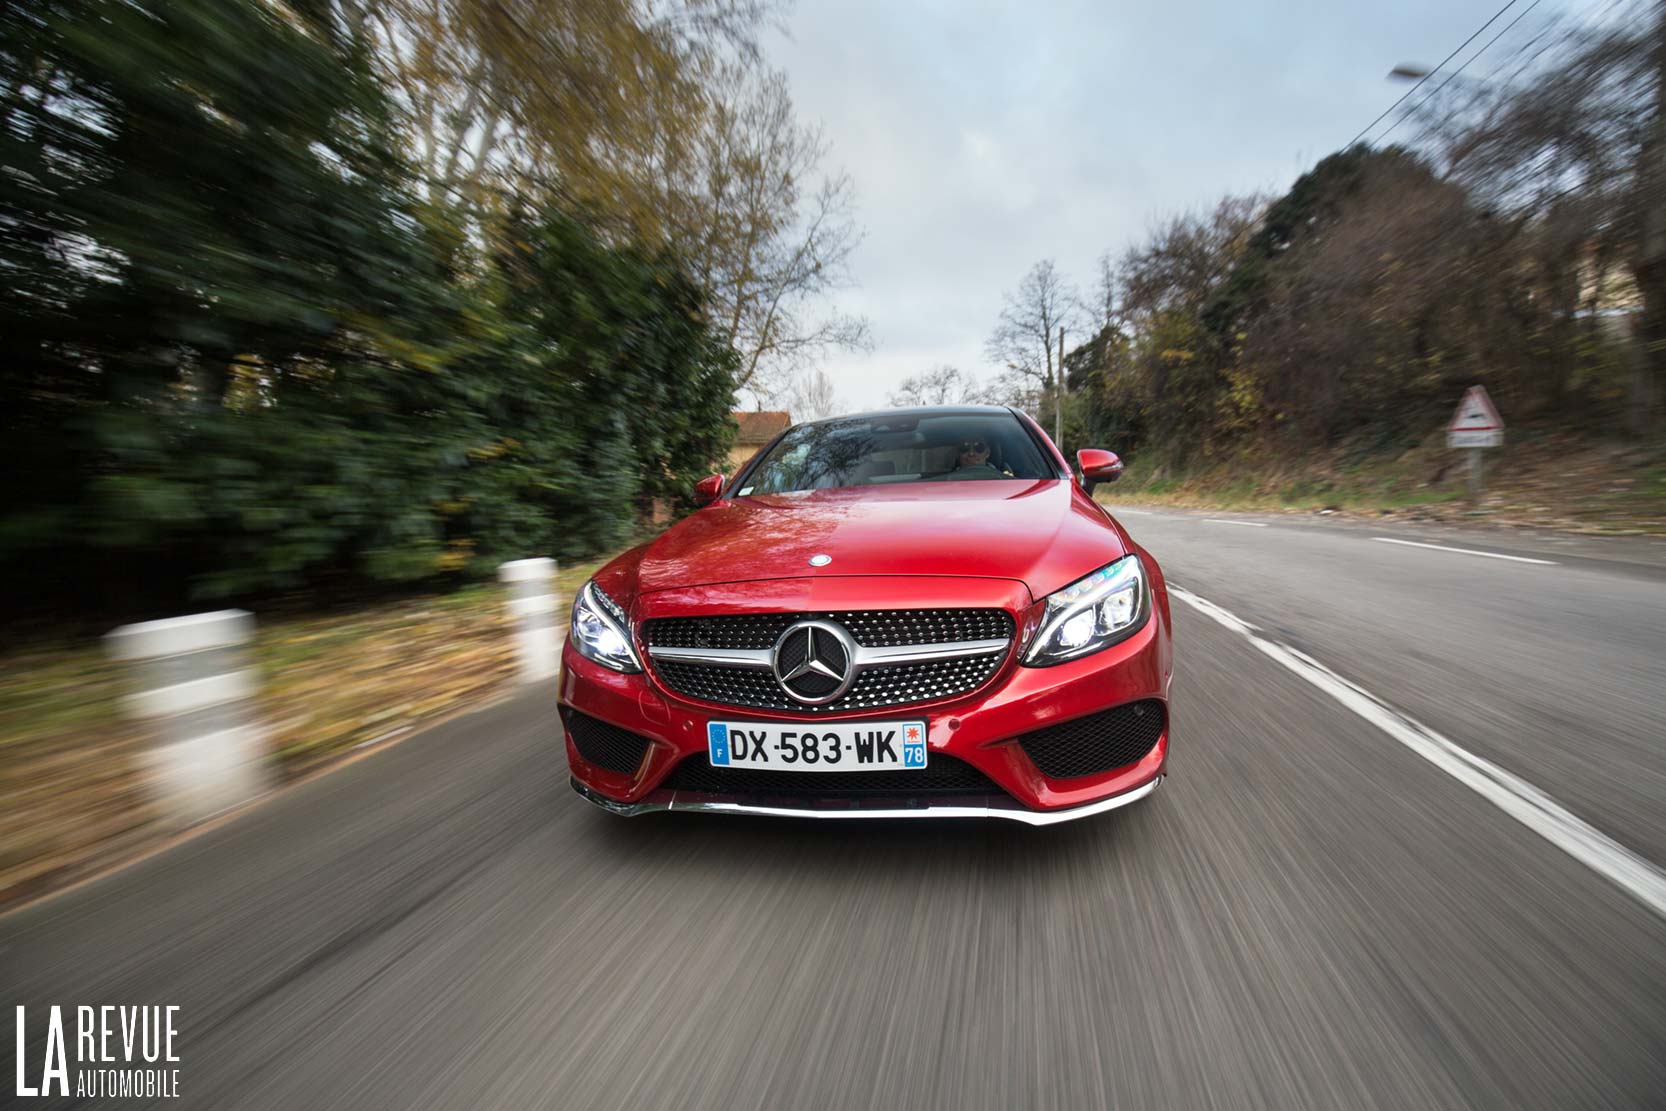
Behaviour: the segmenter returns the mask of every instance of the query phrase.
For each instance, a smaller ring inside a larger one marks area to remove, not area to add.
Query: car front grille
[[[651,647],[742,649],[766,649],[772,647],[786,629],[795,622],[814,618],[832,621],[844,626],[858,643],[869,648],[1011,638],[1014,626],[1011,616],[1001,609],[929,609],[915,610],[812,613],[739,614],[651,619],[643,623],[643,640]]]
[[[932,754],[925,769],[829,773],[800,773],[713,767],[705,755],[691,756],[678,765],[660,786],[676,790],[721,794],[835,798],[852,796],[902,798],[926,795],[1004,795],[998,786],[974,766],[946,755]]]
[[[627,775],[634,774],[640,766],[650,741],[645,737],[571,709],[564,709],[563,715],[567,732],[581,755],[589,762],[609,771]]]
[[[1150,752],[1159,740],[1166,726],[1166,711],[1163,701],[1152,699],[1134,702],[1028,733],[1019,738],[1019,744],[1042,774],[1050,778],[1070,778],[1102,773],[1135,763]]]
[[[679,693],[698,700],[740,707],[817,714],[837,713],[905,705],[956,696],[976,689],[998,670],[1002,656],[994,655],[875,667],[861,673],[846,694],[828,704],[804,705],[786,695],[770,672],[661,661],[654,665],[667,685]]]
[[[999,608],[704,616],[650,619],[642,625],[642,637],[650,651],[651,665],[662,682],[674,692],[699,701],[743,708],[822,715],[915,704],[959,696],[977,689],[992,678],[1007,655],[1008,647],[978,655],[947,655],[942,658],[867,665],[857,673],[847,692],[830,702],[806,705],[788,696],[770,670],[651,657],[654,648],[764,651],[772,648],[791,624],[812,618],[841,624],[862,648],[922,647],[981,641],[1011,641],[1015,626],[1012,616]]]

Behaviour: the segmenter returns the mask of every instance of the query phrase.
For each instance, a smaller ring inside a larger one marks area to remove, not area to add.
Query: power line
[[[1511,77],[1502,81],[1496,80],[1503,71],[1559,25],[1559,17],[1552,14],[1540,28],[1537,33],[1496,64],[1486,75],[1476,80],[1482,87],[1502,95],[1509,93],[1517,76],[1560,40],[1551,40],[1546,42],[1520,65]],[[1436,124],[1426,131],[1437,134],[1443,132],[1446,126],[1465,109],[1466,105],[1456,105]],[[1610,7],[1617,0],[1608,0]]]
[[[1531,67],[1550,49],[1561,45],[1577,34],[1600,23],[1606,14],[1621,3],[1631,3],[1635,0],[1608,0],[1605,4],[1583,22],[1565,28],[1560,36],[1546,40],[1546,36],[1564,25],[1564,17],[1557,15],[1550,16],[1535,34],[1498,62],[1479,82],[1500,97],[1511,94],[1518,77]],[[1430,131],[1438,133],[1465,109],[1460,105],[1450,110]],[[1507,77],[1499,77],[1519,59],[1523,59]],[[1525,10],[1511,26],[1527,15]],[[1531,48],[1545,40],[1535,51]]]
[[[1560,17],[1552,15],[1537,34],[1491,70],[1483,80],[1491,83],[1516,59],[1525,55],[1525,59],[1506,77],[1499,83],[1506,88],[1511,87],[1524,71],[1533,65],[1550,48],[1566,41],[1571,32],[1565,32],[1557,38],[1548,40],[1530,55],[1526,52],[1558,26]],[[1609,0],[1610,8],[1616,0]]]
[[[1509,0],[1496,13],[1437,65],[1416,82],[1416,84],[1386,109],[1349,142],[1346,146],[1351,147],[1367,134],[1379,123],[1390,114],[1483,32],[1519,0]]]
[[[1432,100],[1465,69],[1484,53],[1524,17],[1537,7],[1541,0],[1534,0],[1531,4],[1523,10],[1504,28],[1490,39],[1428,94],[1400,115],[1393,124],[1378,137],[1379,141],[1386,138],[1419,109]]]
[[[1602,6],[1582,20],[1570,24],[1563,15],[1551,15],[1534,35],[1493,66],[1478,82],[1494,96],[1500,98],[1512,96],[1517,79],[1550,50],[1599,25],[1605,16],[1621,4],[1632,4],[1637,0],[1607,0]],[[1408,118],[1414,115],[1440,92],[1439,87],[1410,109],[1386,131],[1378,136],[1379,142]],[[1530,6],[1465,63],[1465,68],[1477,59],[1532,10]],[[1425,129],[1425,133],[1439,133],[1466,108],[1461,104],[1455,106],[1442,117],[1439,122]],[[1518,59],[1523,59],[1506,78],[1498,79]],[[1545,36],[1562,27],[1562,33],[1552,39]]]
[[[1573,24],[1561,35],[1542,46],[1529,57],[1506,78],[1504,84],[1511,85],[1551,47],[1564,43],[1580,32],[1600,26],[1601,22],[1611,9],[1621,2],[1629,3],[1633,0],[1607,0],[1609,1],[1582,22]],[[1521,54],[1542,36],[1557,25],[1558,16],[1553,18],[1539,34],[1516,53]],[[1488,75],[1489,79],[1503,68],[1508,62],[1502,64]]]

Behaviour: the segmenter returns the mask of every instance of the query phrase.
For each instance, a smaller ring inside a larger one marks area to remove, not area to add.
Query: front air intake
[[[568,735],[581,755],[589,762],[608,771],[633,776],[639,768],[650,743],[649,739],[564,706],[563,717]]]
[[[1103,773],[1135,763],[1149,753],[1157,743],[1166,728],[1166,710],[1163,701],[1151,699],[1126,704],[1107,711],[1078,718],[1026,734],[1019,738],[1019,744],[1044,776],[1051,778],[1072,778]]]

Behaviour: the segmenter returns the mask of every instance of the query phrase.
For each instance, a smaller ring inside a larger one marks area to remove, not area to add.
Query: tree
[[[566,213],[545,210],[515,224],[497,263],[506,284],[502,315],[525,328],[508,353],[495,344],[483,354],[498,361],[513,353],[522,384],[508,387],[501,402],[508,407],[491,422],[517,443],[501,459],[526,485],[515,497],[537,509],[547,529],[529,549],[574,553],[612,548],[629,537],[638,517],[620,508],[635,505],[645,511],[654,500],[685,501],[687,490],[728,447],[735,355],[707,324],[702,293],[673,254],[661,248],[610,245],[595,229]],[[474,517],[480,527],[490,527],[491,512]]]
[[[654,241],[669,235],[659,175],[664,161],[681,157],[704,124],[710,74],[723,54],[754,60],[762,5],[755,0],[679,0],[657,5],[637,0],[344,0],[335,11],[348,33],[368,36],[379,71],[392,91],[407,155],[423,176],[429,202],[477,209],[508,193],[583,209],[637,240]]]
[[[1454,106],[1436,90],[1413,108],[1426,123],[1421,138],[1406,146],[1355,145],[1324,157],[1278,198],[1227,198],[1209,212],[1176,216],[1114,261],[1102,256],[1095,308],[1100,329],[1067,357],[1068,384],[1087,395],[1086,420],[1092,432],[1131,446],[1143,438],[1171,457],[1218,452],[1249,436],[1300,451],[1352,441],[1368,449],[1427,436],[1467,386],[1481,381],[1517,419],[1553,413],[1563,426],[1647,415],[1666,374],[1666,27],[1616,19],[1604,27],[1579,27],[1544,42],[1546,28],[1517,52],[1525,56],[1509,79],[1472,84]]]
[[[1210,307],[1230,285],[1265,203],[1258,197],[1226,197],[1208,212],[1181,214],[1160,225],[1146,242],[1127,249],[1110,274],[1101,273],[1101,296],[1116,303],[1114,319],[1089,342],[1094,355],[1082,368],[1083,376],[1094,382],[1098,395],[1088,407],[1105,431],[1123,436],[1135,428],[1160,438],[1167,452],[1192,451],[1212,433],[1218,395],[1225,389],[1234,340],[1209,329]]]
[[[1111,251],[1104,251],[1096,261],[1095,295],[1091,307],[1092,313],[1096,318],[1093,322],[1101,333],[1116,326],[1120,316],[1118,305],[1120,286],[1117,268],[1117,260]]]
[[[207,459],[237,413],[283,406],[329,378],[354,378],[367,320],[428,317],[434,275],[400,189],[401,167],[389,144],[384,102],[359,53],[339,50],[313,27],[259,3],[182,0],[177,3],[7,5],[0,13],[1,141],[0,268],[19,279],[0,316],[5,434],[29,481],[12,483],[0,559],[9,563],[35,548],[55,548],[54,571],[125,548],[130,575],[143,556],[173,555],[181,579],[201,569],[182,538],[213,517],[211,502],[246,478],[241,469],[215,470]],[[193,476],[175,462],[195,456],[201,469]]]
[[[1461,188],[1438,177],[1424,160],[1392,147],[1383,151],[1356,150],[1324,160],[1315,168],[1305,212],[1265,257],[1248,251],[1239,273],[1253,266],[1261,279],[1252,296],[1253,313],[1241,321],[1236,356],[1222,382],[1237,387],[1236,400],[1296,429],[1310,441],[1328,442],[1353,429],[1367,426],[1394,429],[1464,381],[1488,380],[1496,387],[1510,381],[1482,352],[1504,355],[1501,339],[1485,335],[1487,307],[1504,286],[1478,262],[1483,240]],[[1231,424],[1234,415],[1253,421],[1248,413],[1228,414],[1225,394],[1214,413],[1218,425]],[[1286,213],[1282,200],[1269,211],[1268,226],[1274,226]]]
[[[677,192],[687,200],[667,199],[674,216],[674,237],[694,273],[709,292],[714,327],[740,354],[735,389],[762,399],[777,395],[809,361],[831,349],[865,347],[868,340],[865,320],[824,311],[819,304],[849,281],[849,261],[861,238],[853,219],[854,184],[844,172],[822,170],[829,147],[818,129],[797,122],[784,75],[769,73],[737,76],[713,106],[707,127],[698,138],[695,163]]]
[[[862,347],[868,338],[865,321],[825,309],[826,299],[849,280],[848,260],[861,238],[853,218],[855,189],[848,175],[826,165],[829,148],[819,129],[798,121],[784,76],[762,66],[755,39],[766,8],[761,0],[364,0],[352,10],[373,33],[384,72],[395,89],[409,157],[422,169],[431,203],[459,204],[470,215],[462,239],[490,238],[512,198],[578,211],[622,241],[663,244],[677,250],[704,291],[713,328],[738,351],[735,388],[763,400],[790,388],[795,374],[828,349]]]
[[[821,370],[812,370],[797,375],[788,393],[788,407],[796,420],[818,420],[838,415],[844,411],[844,404],[837,395],[831,379]]]
[[[1632,353],[1630,414],[1635,432],[1643,431],[1666,388],[1666,27],[1658,17],[1601,28],[1578,28],[1565,37],[1569,45],[1533,70],[1524,89],[1509,88],[1449,113],[1424,131],[1424,141],[1446,164],[1447,172],[1503,223],[1506,235],[1540,239],[1546,247],[1537,260],[1542,278],[1560,271],[1576,299],[1582,289],[1594,299],[1581,307],[1590,320],[1606,309],[1625,309],[1623,295],[1614,298],[1613,270],[1627,278],[1639,301]]]
[[[983,403],[989,393],[957,368],[947,364],[943,364],[922,373],[904,379],[896,390],[889,394],[889,404],[899,407],[968,404]]]
[[[150,609],[183,605],[188,598],[482,575],[509,556],[592,553],[627,540],[641,504],[676,494],[725,447],[736,356],[712,330],[703,291],[664,244],[623,240],[615,228],[550,203],[505,208],[502,237],[472,242],[451,210],[430,204],[391,136],[393,112],[367,64],[364,49],[333,19],[325,25],[261,0],[183,0],[77,5],[34,0],[0,8],[0,268],[15,283],[0,307],[0,430],[8,440],[9,496],[0,535],[0,567],[21,601]]]
[[[1079,319],[1080,300],[1076,291],[1050,258],[1036,263],[1014,291],[1007,293],[1001,314],[985,345],[988,358],[1012,373],[1026,393],[1033,391],[1038,402],[1052,406],[1061,388],[1056,346],[1059,327],[1069,328]]]
[[[1126,320],[1171,310],[1202,314],[1208,313],[1211,302],[1229,286],[1252,236],[1262,224],[1266,201],[1258,195],[1226,196],[1207,212],[1176,215],[1158,228],[1144,245],[1128,249],[1118,265],[1116,282],[1120,289],[1120,317]]]

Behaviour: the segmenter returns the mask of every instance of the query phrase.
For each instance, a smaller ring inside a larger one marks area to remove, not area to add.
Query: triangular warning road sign
[[[1474,431],[1502,431],[1504,422],[1483,386],[1474,385],[1466,392],[1449,425],[1449,431],[1455,432]]]

